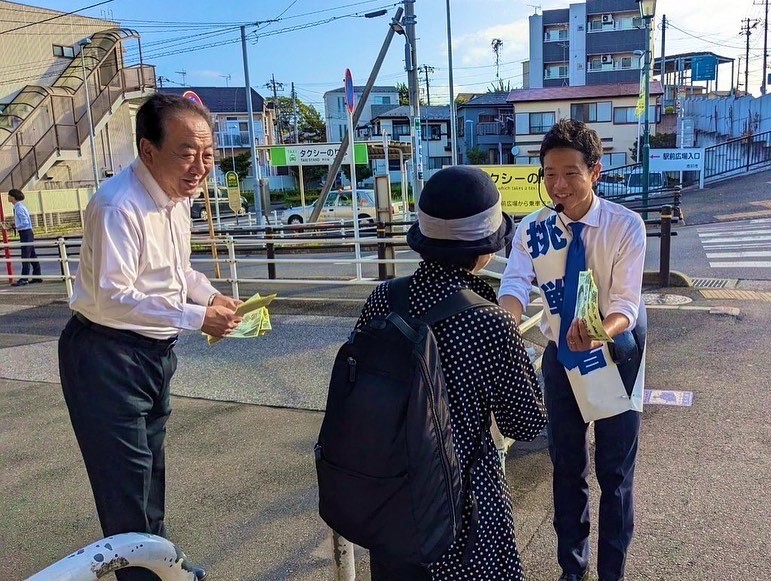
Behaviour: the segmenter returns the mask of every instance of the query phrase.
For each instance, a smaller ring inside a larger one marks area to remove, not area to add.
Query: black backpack
[[[461,528],[461,515],[468,488],[468,474],[486,449],[483,444],[478,445],[468,473],[463,476],[454,450],[446,388],[436,341],[430,326],[465,310],[493,304],[468,289],[460,290],[433,307],[419,321],[408,316],[408,286],[410,277],[389,281],[390,313],[385,317],[376,317],[363,327],[352,332],[348,340],[339,350],[332,370],[325,415],[315,449],[320,516],[335,531],[354,543],[404,562],[427,565],[437,560],[449,548]],[[476,535],[476,500],[472,497],[472,524],[464,556],[468,557]]]

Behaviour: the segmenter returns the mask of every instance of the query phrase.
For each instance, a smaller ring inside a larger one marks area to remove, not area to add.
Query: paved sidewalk
[[[275,332],[262,340],[205,347],[197,334],[185,334],[177,351],[180,359],[167,444],[168,472],[168,508],[170,536],[195,560],[206,566],[213,580],[332,580],[329,532],[318,517],[312,449],[320,424],[330,358],[351,327],[357,309],[339,307],[329,316],[278,303],[274,311]],[[696,297],[692,307],[738,306],[739,316],[711,314],[708,310],[649,310],[648,388],[693,391],[693,407],[648,406],[645,410],[637,482],[637,530],[628,565],[629,580],[709,579],[742,581],[768,579],[771,568],[771,511],[767,500],[771,468],[771,360],[769,356],[771,304],[757,301],[705,301],[695,289],[663,289],[667,292]],[[56,371],[55,338],[69,315],[65,303],[27,296],[24,304],[13,305],[20,295],[3,295],[0,318],[0,580],[20,580],[100,536],[87,480],[62,400]],[[555,543],[551,524],[550,467],[543,438],[531,444],[518,444],[507,460],[507,475],[514,494],[518,539],[529,580],[556,580]],[[369,579],[366,551],[357,552],[359,579]],[[535,330],[527,338],[538,341]]]

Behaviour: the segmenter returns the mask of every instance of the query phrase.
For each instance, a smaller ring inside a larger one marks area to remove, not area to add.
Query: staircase
[[[0,114],[0,192],[6,192],[12,188],[24,189],[31,181],[39,179],[58,161],[82,158],[81,148],[89,139],[89,124],[83,75],[85,70],[95,134],[102,128],[124,101],[148,95],[155,91],[155,69],[150,65],[123,66],[123,42],[139,38],[139,33],[128,29],[111,29],[96,33],[91,38],[91,44],[82,48],[82,55],[76,57],[51,86],[26,86]]]

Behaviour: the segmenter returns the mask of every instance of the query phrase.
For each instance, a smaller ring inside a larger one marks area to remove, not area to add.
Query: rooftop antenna
[[[175,71],[176,74],[180,74],[182,77],[182,86],[186,86],[186,75],[187,73],[185,69],[184,68],[180,71]]]
[[[541,5],[538,5],[528,4],[526,5],[534,8],[534,15],[537,15],[539,10],[541,9]]]
[[[229,87],[229,82],[231,79],[231,75],[229,74],[225,74],[227,75],[219,75],[220,77],[225,79],[226,85],[226,87]]]

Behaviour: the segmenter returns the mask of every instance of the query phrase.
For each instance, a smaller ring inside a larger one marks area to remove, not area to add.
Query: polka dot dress
[[[485,422],[493,411],[499,428],[504,435],[517,440],[532,440],[545,425],[536,378],[512,316],[498,306],[492,305],[463,312],[442,321],[432,328],[437,339],[447,386],[454,442],[461,469],[465,475],[482,435],[487,443],[487,452],[471,476],[471,487],[478,501],[479,523],[477,539],[469,558],[464,562],[463,556],[468,540],[471,507],[467,496],[461,533],[445,554],[429,568],[433,581],[489,580],[494,581],[523,580],[524,576],[515,541],[512,501],[495,446]],[[468,288],[496,304],[495,291],[480,278],[463,269],[444,266],[434,262],[421,262],[410,284],[410,316],[419,317],[440,301],[461,288]],[[370,295],[356,327],[362,326],[375,316],[384,316],[390,313],[387,284],[382,284]]]

